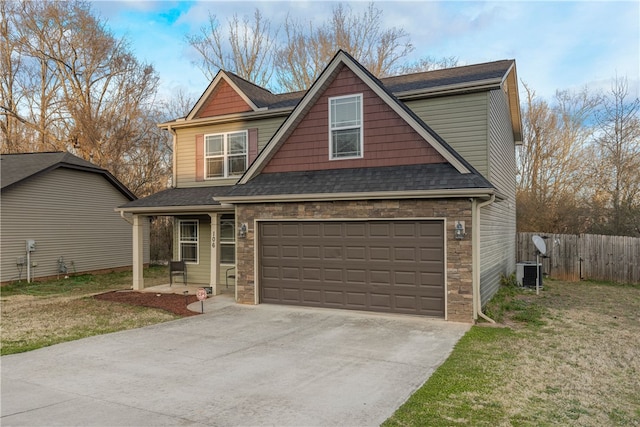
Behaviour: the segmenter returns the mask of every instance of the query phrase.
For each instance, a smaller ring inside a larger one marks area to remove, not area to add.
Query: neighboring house
[[[114,208],[137,198],[109,172],[69,153],[61,152],[47,153],[9,154],[0,156],[1,200],[0,225],[1,247],[1,282],[48,277],[63,277],[68,274],[119,269],[132,267],[131,227]],[[144,262],[148,262],[148,243],[145,247]],[[26,241],[34,241],[30,247]]]
[[[175,217],[174,257],[187,262],[188,282],[211,286],[215,295],[225,289],[225,271],[236,266],[235,301],[248,304],[273,303],[426,315],[467,322],[482,316],[481,308],[498,289],[500,275],[515,272],[515,146],[521,142],[521,123],[515,62],[511,60],[377,79],[346,52],[340,50],[308,91],[276,95],[229,72],[220,71],[186,117],[159,125],[174,135],[174,188],[123,205],[120,210],[133,215],[136,225],[147,216],[168,215]],[[134,289],[143,287],[142,270],[134,265]],[[140,252],[139,239],[134,231],[134,252]]]

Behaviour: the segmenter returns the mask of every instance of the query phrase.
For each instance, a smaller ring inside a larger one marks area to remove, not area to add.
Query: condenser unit
[[[536,282],[537,278],[536,273],[536,262],[523,262],[516,264],[516,280],[520,286],[529,287],[536,287]],[[542,264],[537,264],[538,271],[538,275],[540,278],[540,286],[542,286],[543,281]]]

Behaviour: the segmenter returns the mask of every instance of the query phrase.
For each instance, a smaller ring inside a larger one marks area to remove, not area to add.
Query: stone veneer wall
[[[303,219],[307,220],[342,219],[373,219],[434,218],[446,218],[447,306],[447,316],[450,321],[473,322],[472,291],[472,244],[471,203],[466,199],[409,199],[405,200],[379,200],[285,203],[236,204],[236,219],[238,224],[246,223],[248,228],[247,236],[237,240],[237,274],[236,283],[239,303],[254,304],[256,300],[255,244],[256,220],[268,220]],[[467,237],[462,240],[455,240],[454,235],[454,225],[456,220],[465,221]]]

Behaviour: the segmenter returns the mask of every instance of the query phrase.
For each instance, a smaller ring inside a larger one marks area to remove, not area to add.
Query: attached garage
[[[267,221],[258,223],[259,302],[409,314],[445,317],[445,245],[443,220],[342,220],[338,221]]]

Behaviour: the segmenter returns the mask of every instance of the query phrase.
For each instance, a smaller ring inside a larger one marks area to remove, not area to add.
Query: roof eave
[[[482,188],[472,189],[467,188],[463,189],[416,190],[407,191],[367,192],[331,193],[297,194],[262,195],[248,196],[220,196],[215,199],[219,201],[232,204],[253,203],[270,202],[268,203],[287,202],[321,201],[354,200],[406,199],[451,198],[479,198],[488,199],[492,195],[496,194],[496,190],[492,188]]]
[[[295,107],[285,107],[273,109],[268,109],[266,106],[255,111],[230,114],[212,117],[208,117],[193,119],[180,119],[173,121],[161,123],[156,126],[162,129],[175,129],[206,125],[222,124],[230,122],[235,122],[239,120],[253,120],[283,116],[288,116]]]
[[[171,216],[178,214],[186,214],[190,215],[197,214],[206,214],[210,212],[233,209],[233,206],[228,204],[220,203],[221,204],[203,205],[177,206],[142,207],[133,207],[129,208],[123,207],[118,207],[114,209],[117,212],[146,215]]]
[[[503,78],[499,77],[499,78],[488,79],[470,82],[449,85],[439,86],[431,88],[425,88],[407,91],[394,92],[394,95],[399,99],[403,101],[441,95],[448,95],[462,92],[492,90],[491,89],[499,88]]]

